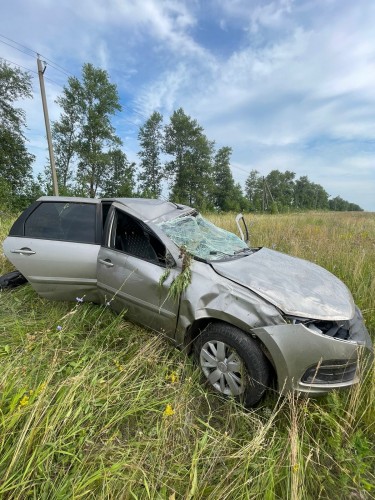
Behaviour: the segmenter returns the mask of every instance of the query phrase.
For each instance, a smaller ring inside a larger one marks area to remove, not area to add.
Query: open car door
[[[126,311],[126,317],[133,321],[172,337],[176,327],[179,303],[168,296],[169,286],[178,273],[177,267],[163,242],[158,238],[146,224],[129,214],[120,206],[114,203],[107,219],[104,244],[99,251],[97,266],[98,289],[101,295],[101,300],[110,305],[117,311]]]

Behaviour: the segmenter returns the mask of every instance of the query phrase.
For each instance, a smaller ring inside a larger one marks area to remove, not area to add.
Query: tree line
[[[174,111],[166,123],[162,115],[155,110],[139,129],[138,136],[139,144],[138,165],[129,161],[122,148],[123,144],[113,125],[114,117],[122,110],[116,85],[110,82],[107,72],[90,64],[83,64],[81,79],[69,77],[66,85],[56,101],[61,110],[60,118],[52,124],[52,135],[60,195],[115,197],[159,197],[168,192],[169,199],[176,202],[195,206],[201,210],[278,212],[290,210],[322,209],[327,210],[363,210],[357,205],[346,201],[338,196],[331,200],[323,187],[310,181],[306,175],[297,179],[295,172],[274,170],[264,177],[256,170],[250,171],[243,190],[240,184],[235,182],[231,170],[231,147],[225,146],[217,149],[214,141],[208,139],[203,129],[196,120],[186,114],[182,108]],[[52,194],[52,181],[49,167],[35,180],[32,175],[33,156],[27,151],[24,129],[26,124],[24,111],[16,107],[16,100],[31,97],[31,80],[28,74],[12,67],[0,60],[0,194],[12,204],[20,208],[42,194]]]

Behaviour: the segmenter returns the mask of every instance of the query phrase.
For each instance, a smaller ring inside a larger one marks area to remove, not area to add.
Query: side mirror
[[[235,219],[240,235],[241,239],[248,244],[249,244],[249,233],[247,225],[244,218],[242,214],[238,214]]]

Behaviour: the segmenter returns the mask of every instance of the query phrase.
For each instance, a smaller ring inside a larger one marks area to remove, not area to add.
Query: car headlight
[[[307,328],[311,330],[316,333],[322,334],[339,340],[351,340],[350,329],[350,321],[329,321],[317,320],[301,318],[291,317],[287,317],[287,321],[293,324],[303,324]]]

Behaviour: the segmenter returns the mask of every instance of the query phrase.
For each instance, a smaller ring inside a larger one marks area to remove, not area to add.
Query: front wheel
[[[224,323],[211,323],[197,338],[194,345],[195,355],[201,369],[209,384],[217,391],[228,397],[234,397],[248,407],[253,406],[259,402],[267,388],[270,374],[268,361],[261,349],[256,341],[240,329]]]

